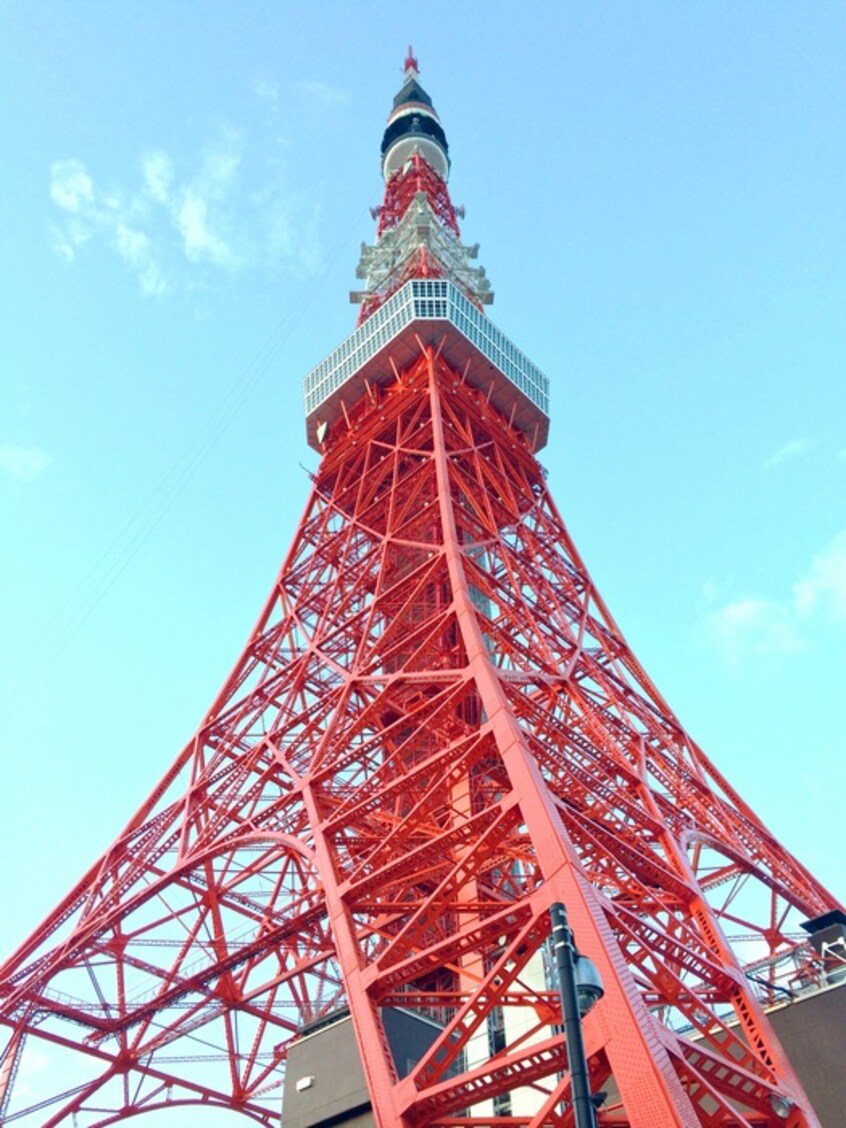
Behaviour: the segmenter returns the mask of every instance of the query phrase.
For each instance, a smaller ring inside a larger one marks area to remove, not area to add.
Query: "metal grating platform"
[[[448,363],[465,373],[468,382],[489,392],[491,402],[531,438],[536,451],[545,444],[548,431],[549,380],[451,281],[431,280],[410,280],[309,373],[303,382],[309,444],[319,450],[316,434],[318,422],[331,426],[342,414],[341,401],[349,409],[365,391],[367,383],[389,383],[393,378],[388,355],[400,366],[419,354],[419,341],[442,343],[441,354]]]

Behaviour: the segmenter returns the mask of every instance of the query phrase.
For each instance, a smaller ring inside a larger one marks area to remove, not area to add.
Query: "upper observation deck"
[[[395,379],[393,365],[403,368],[420,354],[420,343],[438,345],[441,357],[461,374],[468,384],[485,391],[492,405],[526,436],[536,452],[546,444],[549,424],[548,408],[549,380],[449,279],[414,279],[404,284],[305,377],[304,386],[308,442],[315,450],[321,450],[318,427],[324,435],[366,393],[367,385],[387,385]]]

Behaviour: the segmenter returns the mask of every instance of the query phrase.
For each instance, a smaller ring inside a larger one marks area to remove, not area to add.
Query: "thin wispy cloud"
[[[323,106],[329,106],[347,104],[351,103],[351,94],[349,90],[331,85],[323,81],[313,80],[299,83],[297,88],[301,94],[313,103]]]
[[[169,156],[162,152],[154,152],[146,156],[142,161],[142,172],[146,189],[150,197],[155,201],[167,206],[174,177],[173,163]]]
[[[813,447],[813,441],[805,437],[801,437],[790,440],[773,453],[764,463],[765,469],[771,469],[787,461],[801,456],[809,452]]]
[[[120,256],[129,267],[136,273],[141,290],[145,295],[160,297],[168,292],[169,287],[160,267],[154,258],[153,246],[150,239],[143,231],[126,226],[123,222],[117,222],[114,234],[114,246]]]
[[[735,667],[744,659],[757,656],[790,653],[802,649],[803,643],[793,624],[790,609],[774,600],[750,598],[737,600],[709,613],[707,623],[711,640],[728,667]]]
[[[53,163],[49,193],[59,216],[50,231],[54,251],[69,265],[94,246],[109,248],[136,278],[142,294],[159,299],[175,289],[193,285],[193,276],[198,270],[234,273],[254,269],[283,270],[299,276],[313,272],[319,263],[319,205],[292,190],[286,184],[282,142],[248,137],[233,128],[218,129],[191,157],[179,157],[160,149],[140,156],[134,183],[102,187],[82,159],[72,158]]]
[[[67,212],[78,214],[88,210],[94,203],[94,192],[93,183],[82,162],[75,160],[66,160],[54,164],[51,186],[51,197],[56,205]]]
[[[27,447],[10,444],[0,444],[0,472],[13,480],[23,482],[29,481],[37,477],[47,469],[52,461],[50,456],[37,446]]]
[[[182,240],[182,246],[187,259],[196,262],[205,260],[217,266],[226,268],[238,266],[238,258],[226,238],[215,230],[216,223],[209,200],[193,189],[188,189],[183,192],[172,217]]]
[[[253,88],[255,94],[260,101],[271,103],[277,103],[280,97],[280,85],[274,80],[262,78],[255,81]]]
[[[804,618],[823,615],[828,621],[846,624],[846,530],[844,530],[821,552],[816,556],[804,577],[794,586],[793,597],[797,612]]]
[[[736,667],[745,660],[794,653],[811,645],[817,633],[832,628],[839,630],[846,628],[846,529],[814,557],[810,565],[784,598],[746,597],[729,601],[708,611],[706,615],[706,629],[709,640],[729,668]],[[716,595],[719,587],[709,582],[706,586],[706,599]]]

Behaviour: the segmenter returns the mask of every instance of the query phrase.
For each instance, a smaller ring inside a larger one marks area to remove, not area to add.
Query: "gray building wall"
[[[365,1077],[350,1015],[342,1012],[334,1019],[306,1033],[289,1047],[284,1088],[283,1128],[326,1128],[341,1124],[346,1128],[372,1128],[375,1122],[371,1111]],[[439,1032],[436,1024],[399,1008],[384,1008],[382,1019],[399,1077],[405,1077],[426,1052]]]
[[[330,1128],[337,1124],[347,1128],[375,1128],[366,1083],[350,1016],[346,1014],[302,1037],[289,1048],[284,1091],[283,1128]],[[810,1100],[823,1128],[846,1128],[846,981],[769,1010],[769,1019]],[[403,1011],[384,1012],[383,1017],[399,1075],[403,1077],[424,1054],[438,1029]]]
[[[846,1124],[846,982],[801,998],[769,1011],[768,1017],[824,1128],[844,1128]]]
[[[320,1125],[344,1124],[345,1128],[372,1128],[375,1123],[370,1107],[368,1091],[351,1020],[348,1016],[321,1028],[292,1044],[289,1050],[285,1078],[282,1122],[285,1128],[315,1128]]]

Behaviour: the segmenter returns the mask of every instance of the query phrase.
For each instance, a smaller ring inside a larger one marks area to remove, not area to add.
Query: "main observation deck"
[[[331,428],[366,392],[367,385],[387,385],[395,379],[389,357],[397,367],[403,368],[420,354],[420,342],[438,345],[443,359],[462,374],[467,383],[485,391],[494,407],[527,436],[535,452],[547,443],[549,422],[548,410],[549,380],[451,281],[440,279],[421,279],[408,281],[304,378],[308,443],[319,452],[318,426]]]

